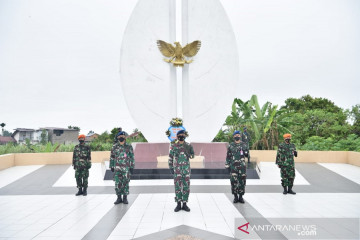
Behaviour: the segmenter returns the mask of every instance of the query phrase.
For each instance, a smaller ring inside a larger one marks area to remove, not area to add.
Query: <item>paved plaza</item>
[[[70,165],[52,165],[18,166],[0,171],[0,239],[170,239],[180,235],[187,235],[201,239],[235,239],[235,217],[250,222],[255,218],[267,223],[272,218],[360,218],[360,167],[347,164],[315,163],[296,163],[295,195],[283,195],[280,183],[279,170],[274,163],[260,162],[261,178],[247,180],[245,204],[233,204],[229,180],[221,179],[191,179],[191,190],[189,202],[190,212],[181,211],[176,214],[173,210],[175,206],[173,180],[131,180],[130,185],[129,205],[113,205],[116,198],[113,181],[104,181],[101,164],[94,163],[90,171],[88,195],[76,197],[74,171]],[[280,231],[276,231],[273,239],[284,239],[288,238]],[[258,239],[266,239],[266,237],[258,233]],[[336,240],[336,233],[330,233]]]

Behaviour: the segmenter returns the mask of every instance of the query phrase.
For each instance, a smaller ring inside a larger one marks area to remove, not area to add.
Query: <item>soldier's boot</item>
[[[243,205],[245,202],[242,196],[244,195],[240,194],[239,193],[239,198],[238,202],[242,203]]]
[[[114,204],[118,204],[123,202],[121,195],[118,195],[117,199],[114,203]]]
[[[287,188],[286,186],[283,186],[284,189],[283,194],[286,195],[288,193]]]
[[[292,187],[289,186],[288,191],[287,193],[295,195],[297,193],[293,191],[292,192]]]
[[[77,191],[76,196],[83,195],[83,193],[82,188],[79,188],[78,193]]]
[[[181,209],[181,202],[179,202],[181,201],[177,202],[177,205],[175,209],[173,210],[176,212],[180,211]]]
[[[124,195],[123,198],[123,202],[124,204],[128,204],[127,195]]]
[[[238,195],[236,194],[234,194],[234,198],[233,203],[235,203],[239,202]]]
[[[84,187],[83,192],[83,196],[87,196],[87,188]]]
[[[182,210],[186,210],[184,211],[189,212],[190,210],[190,208],[188,207],[186,202],[184,202],[182,208]]]

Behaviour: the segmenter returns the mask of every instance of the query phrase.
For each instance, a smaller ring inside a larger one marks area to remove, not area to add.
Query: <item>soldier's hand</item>
[[[171,174],[174,174],[174,169],[170,169]]]
[[[298,154],[296,150],[294,151],[294,155],[296,158]]]
[[[112,166],[111,168],[111,172],[114,172],[114,168]]]
[[[131,176],[133,173],[133,168],[131,168],[129,169]]]
[[[244,153],[245,157],[248,157],[248,151],[245,151]]]

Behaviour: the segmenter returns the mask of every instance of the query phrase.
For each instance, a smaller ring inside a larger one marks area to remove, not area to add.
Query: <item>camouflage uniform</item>
[[[250,154],[249,147],[249,143],[251,139],[250,135],[247,131],[243,131],[241,135],[241,140],[247,147],[247,153],[248,153],[247,157],[250,162]]]
[[[296,149],[295,145],[291,143],[290,144],[284,143],[280,143],[279,146],[277,153],[276,159],[276,163],[281,169],[281,185],[284,187],[292,187],[293,185],[294,180],[295,176],[294,152]]]
[[[110,168],[115,168],[114,182],[115,180],[115,191],[118,196],[123,195],[129,195],[130,170],[135,167],[135,163],[133,150],[132,146],[126,143],[122,145],[118,142],[113,145],[111,152],[110,163]]]
[[[174,172],[175,197],[175,202],[187,202],[189,197],[190,189],[190,175],[191,171],[189,158],[194,158],[194,151],[192,146],[188,143],[184,142],[183,144],[177,142],[170,144],[169,158],[168,162],[170,170]]]
[[[79,144],[75,146],[73,154],[73,160],[72,165],[74,166],[75,172],[75,176],[77,184],[77,188],[87,188],[88,186],[89,169],[91,168],[91,151],[90,147],[84,144]]]
[[[246,144],[242,142],[239,143],[231,142],[227,150],[227,152],[225,168],[230,168],[230,178],[232,194],[238,194],[242,195],[245,193],[246,179],[246,166],[244,152],[247,148]]]

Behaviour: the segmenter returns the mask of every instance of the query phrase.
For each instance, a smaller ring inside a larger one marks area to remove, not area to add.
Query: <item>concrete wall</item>
[[[16,155],[12,154],[6,154],[4,155],[0,155],[0,170],[1,170],[15,166],[15,160],[14,156]]]
[[[60,152],[58,153],[23,153],[0,155],[0,170],[2,170],[13,166],[30,165],[57,164],[72,164],[72,152]],[[298,158],[294,158],[296,162],[303,162],[336,163],[347,163],[360,167],[360,152],[332,151],[298,151]],[[265,162],[275,162],[276,155],[276,151],[269,151],[251,150],[251,160],[258,162],[262,161]],[[92,152],[92,162],[102,162],[110,159],[110,151],[100,151],[96,152]]]
[[[14,166],[31,165],[64,164],[72,164],[72,158],[73,152],[59,152],[57,153],[18,153],[14,154],[0,155],[0,170],[8,168]],[[92,152],[92,162],[102,162],[110,158],[110,151],[101,151],[97,152]]]

